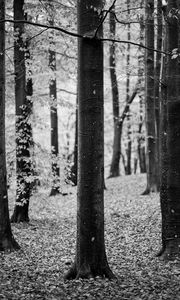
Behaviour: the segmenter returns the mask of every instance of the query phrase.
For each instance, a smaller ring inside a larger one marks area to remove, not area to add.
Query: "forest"
[[[65,0],[0,0],[0,299],[15,300],[39,299],[54,300],[95,299],[167,300],[180,299],[179,277],[180,273],[180,201],[180,110],[180,57],[179,53],[180,33],[180,0]]]

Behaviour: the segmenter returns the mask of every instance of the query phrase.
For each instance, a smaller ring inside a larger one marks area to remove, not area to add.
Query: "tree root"
[[[174,239],[172,239],[168,241],[166,241],[166,245],[162,247],[161,251],[157,254],[160,254],[157,256],[161,259],[160,260],[168,261],[172,260],[171,261],[178,259],[180,259],[180,239],[178,238]]]
[[[74,264],[67,273],[64,277],[65,280],[71,280],[75,279],[77,280],[81,278],[82,279],[87,279],[94,278],[98,276],[103,278],[107,278],[110,280],[116,279],[115,275],[113,274],[108,265],[105,266],[97,270],[93,270],[92,267],[91,268],[89,264],[83,264],[77,271],[76,264]]]
[[[0,251],[3,251],[9,253],[20,249],[20,247],[18,243],[17,243],[13,237],[14,236],[10,236],[9,238],[6,237],[2,239],[2,240],[0,244]]]
[[[13,223],[19,223],[24,222],[28,223],[29,222],[29,218],[26,214],[25,216],[24,214],[19,212],[18,214],[16,211],[15,211],[11,217],[10,222]]]
[[[52,188],[49,196],[51,197],[52,196],[60,195],[64,196],[68,195],[68,193],[64,193],[59,190],[59,188],[55,189],[57,188]]]

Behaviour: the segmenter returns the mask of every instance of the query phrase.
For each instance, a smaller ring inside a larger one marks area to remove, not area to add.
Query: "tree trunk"
[[[128,143],[127,141],[126,158],[127,162],[126,163],[126,175],[130,175],[131,173],[131,144],[132,146],[131,138],[131,134],[130,115],[130,110],[127,116],[127,137]],[[127,69],[126,73],[127,77],[126,84],[126,97],[127,97],[126,101],[128,102],[130,97],[130,43],[128,43],[127,48]],[[130,22],[130,9],[129,11],[130,5],[130,0],[127,0],[127,5],[128,19]],[[131,28],[130,23],[127,25],[128,29],[127,40],[130,41],[131,37],[130,26]]]
[[[30,149],[32,142],[32,130],[31,125],[29,121],[29,117],[32,111],[32,103],[26,93],[26,87],[25,54],[26,45],[23,40],[24,28],[24,23],[14,23],[14,33],[16,38],[14,44],[14,56],[15,78],[15,91],[16,113],[16,181],[17,185],[16,192],[16,201],[15,205],[14,212],[11,218],[11,222],[28,222],[29,220],[28,212],[29,204],[29,200],[31,193],[31,183],[29,182],[29,178],[32,174],[32,169],[30,155]],[[23,7],[24,5],[24,0],[14,1],[14,20],[24,20],[25,18]]]
[[[56,54],[54,50],[55,44],[52,36],[52,40],[50,41],[49,56],[49,66],[53,74],[53,75],[50,80],[49,86],[50,104],[50,109],[51,129],[51,149],[52,165],[52,169],[53,183],[51,191],[50,196],[53,196],[60,193],[60,173],[58,159],[59,152],[58,145],[58,123],[57,104],[57,100],[56,79]],[[52,26],[53,22],[51,22]]]
[[[142,129],[143,131],[144,115],[144,64],[145,60],[144,49],[140,46],[138,50],[139,54],[138,55],[138,85],[139,105],[139,114],[138,143],[137,151],[138,153],[139,163],[140,173],[145,173],[146,171],[146,164],[145,143],[144,135]],[[144,45],[144,18],[145,17],[141,16],[140,23],[140,45]],[[143,5],[142,1],[140,5]]]
[[[176,15],[176,11],[180,6],[180,0],[168,0],[167,15],[167,31],[166,35],[167,45],[167,52],[172,54],[167,56],[167,74],[166,78],[167,84],[167,102],[164,103],[163,118],[161,129],[161,134],[162,138],[161,145],[161,149],[162,153],[161,158],[161,189],[160,194],[162,218],[162,238],[163,250],[161,253],[163,259],[175,259],[177,255],[180,258],[180,184],[179,186],[180,178],[180,162],[179,158],[180,148],[180,117],[179,119],[180,111],[180,87],[179,83],[180,79],[180,71],[179,58],[178,54],[173,56],[174,51],[179,48],[180,43],[179,24],[178,16]]]
[[[0,25],[0,84],[0,124],[0,251],[10,251],[15,250],[20,248],[14,238],[12,234],[10,222],[9,217],[8,203],[7,184],[6,160],[5,141],[5,24],[3,21]],[[5,0],[0,0],[0,20],[5,20]]]
[[[145,37],[146,45],[148,49],[146,49],[145,80],[145,92],[146,102],[145,100],[146,108],[146,132],[147,148],[146,153],[147,175],[147,185],[146,189],[143,194],[148,194],[151,192],[158,192],[157,180],[156,159],[155,161],[156,153],[156,145],[155,122],[155,116],[154,93],[154,51],[150,49],[154,49],[154,0],[146,0],[146,16],[145,33]]]
[[[57,102],[57,97],[56,76],[56,62],[55,41],[55,35],[54,31],[50,31],[49,42],[49,65],[51,73],[52,74],[49,83],[49,90],[50,106],[50,110],[51,132],[51,157],[52,179],[52,186],[50,194],[50,196],[55,196],[55,195],[60,193],[60,174],[59,161],[58,163],[59,157],[58,136],[58,123]],[[48,0],[49,22],[49,23],[52,27],[54,24],[54,17],[55,11],[53,5],[52,0]]]
[[[112,95],[113,112],[114,128],[114,133],[113,150],[112,160],[111,162],[109,179],[111,177],[116,177],[120,175],[120,170],[119,166],[121,153],[121,143],[122,127],[119,126],[119,98],[118,85],[116,73],[116,45],[113,41],[109,49],[110,54],[109,55],[109,59],[110,75],[111,79]],[[111,13],[110,14],[109,21],[111,38],[115,38],[116,32],[116,22],[114,13],[115,9],[114,5],[111,11],[113,12]]]
[[[74,151],[74,155],[73,164],[70,171],[70,178],[69,178],[76,187],[77,183],[77,170],[78,154],[78,99],[77,101],[76,112],[75,129],[75,134]]]
[[[77,233],[76,256],[74,264],[66,276],[65,279],[82,278],[86,278],[98,276],[113,278],[114,276],[111,271],[108,264],[105,251],[104,234],[104,141],[104,136],[103,85],[103,43],[97,39],[102,36],[102,26],[98,27],[102,19],[98,12],[103,9],[103,0],[80,0],[78,3],[78,32],[84,36],[88,35],[88,38],[78,39],[78,99],[79,103],[78,118],[78,184]],[[94,36],[95,31],[96,37]]]
[[[156,156],[155,158],[156,162],[156,166],[157,172],[156,170],[157,177],[156,175],[157,181],[157,189],[159,192],[160,186],[160,141],[159,143],[160,135],[160,81],[161,61],[161,53],[157,51],[156,55],[155,68],[155,75],[154,90],[155,110],[155,114],[156,134]],[[161,51],[162,49],[162,1],[161,0],[157,1],[157,50]]]

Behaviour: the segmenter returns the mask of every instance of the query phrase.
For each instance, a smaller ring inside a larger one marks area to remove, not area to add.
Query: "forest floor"
[[[140,300],[149,299],[153,300],[180,299],[180,267],[178,261],[166,263],[155,256],[161,247],[161,224],[159,200],[159,195],[141,196],[145,188],[146,177],[142,175],[132,175],[106,180],[105,203],[105,229],[106,247],[109,264],[117,279],[113,281],[99,278],[87,280],[64,281],[63,277],[69,268],[74,259],[75,251],[76,221],[76,187],[67,186],[68,196],[47,197],[49,191],[41,189],[31,198],[30,211],[30,223],[12,225],[14,235],[21,247],[20,251],[7,254],[0,252],[0,299],[16,300],[41,299],[51,300],[100,299],[108,300],[112,299],[127,300],[125,299]],[[11,213],[14,204],[11,192],[9,198]]]

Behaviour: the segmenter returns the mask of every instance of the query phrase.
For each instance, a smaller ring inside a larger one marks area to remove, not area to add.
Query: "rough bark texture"
[[[157,184],[156,161],[155,159],[156,155],[156,145],[155,122],[155,116],[154,93],[154,51],[150,50],[150,49],[154,49],[154,0],[146,0],[146,12],[145,35],[146,46],[150,48],[146,49],[145,80],[145,94],[146,102],[145,100],[146,108],[146,133],[147,149],[146,153],[147,175],[147,185],[146,189],[143,194],[147,194],[151,192],[157,192],[158,190]]]
[[[105,251],[104,236],[104,202],[103,198],[104,190],[104,147],[103,92],[103,46],[102,42],[98,40],[98,36],[102,36],[102,25],[99,29],[95,39],[93,35],[101,20],[98,10],[103,8],[103,0],[82,0],[78,2],[78,32],[83,35],[91,35],[92,38],[87,38],[79,39],[78,44],[78,102],[79,106],[78,115],[78,189],[77,222],[77,241],[75,262],[65,278],[67,279],[80,278],[86,278],[98,276],[106,277],[110,278],[114,277],[108,265]]]
[[[166,77],[167,87],[167,103],[166,101],[163,117],[163,123],[166,128],[162,127],[163,131],[161,133],[162,137],[162,156],[161,161],[162,165],[161,180],[161,191],[160,195],[161,199],[162,221],[162,238],[163,250],[161,253],[161,257],[165,259],[173,259],[177,256],[180,257],[180,184],[179,186],[180,178],[180,159],[179,161],[180,146],[180,87],[179,83],[180,79],[180,72],[179,57],[173,57],[169,55],[167,58],[167,73]],[[167,14],[167,31],[166,35],[167,41],[167,51],[171,53],[174,49],[178,49],[180,45],[180,36],[179,32],[180,30],[178,17],[175,11],[180,9],[180,1],[171,0],[168,1]]]
[[[15,91],[16,113],[16,180],[17,184],[16,193],[16,201],[13,216],[12,214],[11,221],[14,222],[28,222],[29,220],[28,214],[29,200],[31,193],[31,184],[28,177],[32,175],[31,161],[30,156],[30,149],[32,141],[32,130],[31,125],[29,121],[29,117],[32,111],[32,104],[31,99],[27,97],[26,90],[26,80],[25,57],[25,51],[26,45],[23,40],[24,28],[24,24],[20,24],[16,23],[14,26],[14,32],[16,39],[14,43],[14,56],[15,78]],[[24,10],[23,11],[24,1],[22,0],[18,1],[14,1],[14,18],[17,20],[21,20],[25,19]]]
[[[7,184],[6,160],[5,143],[5,23],[0,23],[0,251],[10,251],[14,250],[19,249],[19,246],[15,240],[12,234],[9,217],[8,203]],[[0,20],[5,20],[5,1],[0,0]]]
[[[122,126],[119,125],[119,98],[118,85],[116,73],[116,43],[111,43],[109,50],[109,58],[110,76],[111,80],[112,96],[113,112],[114,130],[113,151],[112,159],[110,169],[110,173],[109,177],[116,177],[120,175],[120,167],[119,167],[121,152],[121,142],[122,130]],[[116,32],[116,22],[114,13],[115,11],[115,6],[114,6],[111,11],[109,18],[109,24],[110,28],[111,38],[115,38]]]

